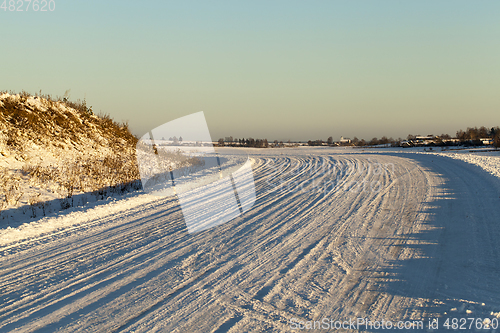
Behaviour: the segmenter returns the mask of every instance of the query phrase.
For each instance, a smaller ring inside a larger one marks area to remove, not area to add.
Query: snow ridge
[[[469,153],[436,153],[436,155],[449,157],[450,158],[463,161],[480,167],[489,173],[495,176],[500,178],[500,155],[487,156]]]

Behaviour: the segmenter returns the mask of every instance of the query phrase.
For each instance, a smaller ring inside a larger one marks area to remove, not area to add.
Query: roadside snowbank
[[[482,168],[493,175],[500,178],[500,156],[497,152],[488,154],[493,154],[495,155],[488,156],[480,155],[473,153],[436,153],[436,155],[449,157],[455,159],[464,161],[478,166]]]
[[[71,227],[75,228],[87,224],[106,218],[108,216],[116,216],[118,213],[151,203],[162,198],[147,194],[138,191],[129,194],[120,200],[115,197],[109,197],[104,201],[99,201],[90,203],[85,206],[73,207],[65,211],[54,213],[53,216],[41,217],[34,220],[22,224],[16,227],[0,228],[0,251],[5,250],[16,244],[18,245],[26,240],[35,238],[39,239],[46,235],[53,234]]]

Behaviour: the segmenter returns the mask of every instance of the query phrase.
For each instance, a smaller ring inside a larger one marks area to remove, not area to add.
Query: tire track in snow
[[[225,332],[249,330],[260,321],[272,330],[281,331],[292,317],[310,320],[321,315],[338,316],[390,308],[402,303],[380,293],[373,282],[377,268],[393,256],[391,251],[393,243],[404,244],[409,240],[405,237],[418,214],[418,204],[400,226],[389,221],[404,217],[409,207],[425,197],[426,189],[415,191],[411,186],[422,186],[425,172],[410,160],[396,157],[353,154],[349,155],[279,156],[252,156],[257,194],[255,206],[241,217],[215,228],[189,236],[178,217],[174,219],[176,227],[164,222],[181,213],[177,204],[168,200],[116,216],[94,222],[65,234],[63,229],[57,237],[49,235],[42,243],[31,243],[2,257],[0,277],[1,304],[6,306],[0,313],[0,330],[59,329],[63,331],[146,331],[153,330],[203,332]],[[398,174],[367,175],[356,171],[369,162],[368,158],[383,163],[395,163]],[[361,181],[379,179],[384,190],[377,193],[345,191],[353,181]],[[323,181],[336,181],[336,187],[325,192],[317,190]],[[335,171],[321,172],[321,166],[336,165]],[[281,189],[273,191],[273,181],[279,178]],[[303,184],[303,191],[296,190],[298,184]],[[215,192],[205,199],[215,198]]]

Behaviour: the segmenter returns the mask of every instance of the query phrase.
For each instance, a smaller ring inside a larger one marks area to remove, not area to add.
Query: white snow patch
[[[473,153],[470,152],[466,153],[436,153],[436,155],[449,157],[455,159],[464,161],[471,164],[476,165],[493,175],[500,178],[500,155],[495,152],[490,153],[489,152],[490,156],[480,155],[477,153]]]

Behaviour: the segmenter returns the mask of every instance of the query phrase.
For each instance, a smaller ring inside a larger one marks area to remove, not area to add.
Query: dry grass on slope
[[[26,93],[14,94],[0,92],[0,210],[21,205],[38,205],[42,202],[56,198],[69,199],[76,193],[92,192],[103,197],[105,191],[125,191],[127,185],[140,178],[136,162],[135,147],[137,140],[130,132],[127,124],[115,122],[109,115],[95,115],[85,102],[74,102],[58,99],[53,99],[49,96],[32,96]],[[65,206],[72,200],[66,200]]]

